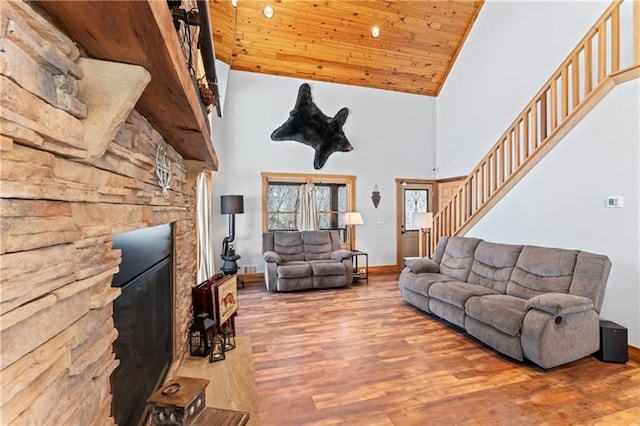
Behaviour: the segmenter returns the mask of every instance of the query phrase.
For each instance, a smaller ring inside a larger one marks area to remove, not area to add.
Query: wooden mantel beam
[[[141,1],[42,1],[38,4],[48,12],[51,16],[88,55],[97,59],[140,65],[149,71],[152,79],[137,104],[137,108],[185,159],[204,161],[209,168],[217,171],[218,161],[205,117],[201,107],[197,90],[192,82],[166,2],[162,1],[145,0]]]

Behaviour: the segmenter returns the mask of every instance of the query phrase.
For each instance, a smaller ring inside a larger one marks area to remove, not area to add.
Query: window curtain
[[[213,173],[208,170],[203,170],[199,175],[197,179],[196,210],[197,217],[198,263],[197,281],[199,284],[215,274],[213,232],[212,222],[213,218]]]
[[[297,227],[299,231],[313,231],[319,229],[315,191],[316,189],[314,183],[307,183],[299,187],[299,208],[297,214]]]

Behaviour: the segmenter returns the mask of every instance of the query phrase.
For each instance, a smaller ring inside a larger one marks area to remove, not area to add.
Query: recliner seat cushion
[[[455,281],[453,278],[439,273],[426,273],[416,274],[412,272],[407,268],[402,281],[404,287],[407,289],[425,296],[429,296],[428,291],[431,285],[437,282],[442,282]]]
[[[295,261],[301,261],[305,260],[303,247],[302,234],[298,232],[275,232],[273,236],[274,240],[274,250],[281,258],[282,262]]]
[[[481,239],[459,237],[451,236],[448,240],[440,265],[440,272],[461,281],[467,281],[475,250]]]
[[[308,262],[300,261],[294,261],[279,265],[277,268],[277,274],[279,278],[303,278],[311,276],[312,272],[311,266]]]
[[[340,275],[345,276],[345,268],[344,264],[335,262],[321,262],[313,261],[315,262],[310,262],[310,266],[313,272],[313,276],[321,276]]]
[[[522,249],[523,245],[515,245],[501,244],[482,241],[478,245],[474,254],[474,258],[468,280],[468,282],[478,284],[497,291],[504,294],[513,269],[517,261]]]
[[[469,299],[465,307],[465,311],[467,315],[481,322],[491,326],[502,332],[511,336],[519,336],[522,328],[522,324],[527,311],[525,305],[527,300],[507,295],[488,295]]]
[[[532,246],[524,246],[507,285],[506,294],[527,299],[540,294],[552,292],[561,293],[568,293],[573,277],[578,251],[552,248],[547,248]]]
[[[429,287],[429,297],[437,299],[455,306],[463,310],[468,299],[475,296],[479,296],[495,294],[499,294],[498,292],[482,286],[459,281],[449,281],[451,282],[439,283],[435,283]]]

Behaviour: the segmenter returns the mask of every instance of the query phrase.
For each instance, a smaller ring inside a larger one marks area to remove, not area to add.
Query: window
[[[409,231],[418,230],[418,226],[413,223],[414,215],[418,213],[425,213],[429,211],[429,207],[428,203],[429,197],[429,191],[426,189],[404,189],[404,212],[405,216],[404,221],[404,230]]]
[[[316,187],[316,202],[320,229],[339,230],[343,241],[346,241],[346,233],[342,214],[353,209],[355,196],[353,188],[355,187],[355,177],[351,176],[321,175],[307,175],[283,173],[262,173],[263,185],[263,231],[297,230],[296,217],[300,204],[298,192],[300,186],[308,182],[313,183]]]

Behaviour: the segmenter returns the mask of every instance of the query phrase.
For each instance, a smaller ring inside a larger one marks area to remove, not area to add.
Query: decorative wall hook
[[[156,174],[158,182],[162,190],[162,194],[166,197],[170,188],[171,174],[171,163],[168,158],[168,154],[163,141],[160,141],[158,144],[156,154]]]
[[[377,185],[374,185],[374,189],[371,196],[372,201],[375,208],[378,208],[379,202],[380,204],[381,197],[380,193],[378,189]]]

